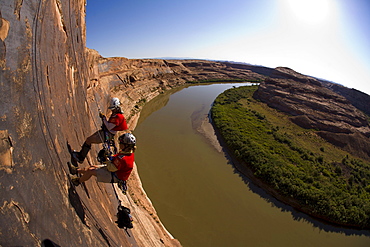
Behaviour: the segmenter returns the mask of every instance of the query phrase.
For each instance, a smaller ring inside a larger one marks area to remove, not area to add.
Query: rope
[[[135,218],[140,226],[147,238],[148,242],[151,242],[151,246],[155,246],[155,244],[153,240],[150,236],[150,235],[146,229],[147,229],[144,224],[140,219],[140,218],[136,212],[136,210],[133,210],[133,213],[131,214],[134,214]],[[134,206],[133,205],[130,199],[130,198],[126,192],[126,196],[131,208],[134,209]]]
[[[146,229],[145,225],[144,224],[140,219],[140,218],[136,212],[136,210],[132,210],[131,213],[132,215],[133,213],[137,222],[141,227],[141,228],[146,236],[147,236],[147,240],[152,243],[152,246],[155,246],[155,244],[150,235]],[[121,206],[122,201],[120,200],[117,192],[114,185],[113,180],[113,174],[112,176],[112,180],[111,185],[112,183],[113,190],[118,201],[118,205]],[[130,198],[127,193],[125,193],[126,197],[131,209],[135,209],[135,208],[130,199]],[[131,237],[126,228],[125,230],[129,237]]]
[[[112,183],[113,190],[118,201],[118,204],[121,205],[121,200],[119,198],[114,185],[113,180],[113,174],[112,176],[112,180],[111,185]]]

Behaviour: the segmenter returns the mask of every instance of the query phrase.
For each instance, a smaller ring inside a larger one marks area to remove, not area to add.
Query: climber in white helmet
[[[119,131],[123,131],[128,129],[126,120],[123,114],[123,112],[120,106],[120,100],[115,97],[111,99],[109,109],[113,112],[107,121],[105,114],[99,113],[99,115],[102,119],[103,123],[102,129],[89,136],[83,144],[81,149],[79,152],[75,151],[72,153],[73,157],[77,162],[82,163],[85,159],[87,155],[91,148],[91,144],[96,144],[105,142],[105,133],[108,133],[108,139],[113,140],[115,134]]]

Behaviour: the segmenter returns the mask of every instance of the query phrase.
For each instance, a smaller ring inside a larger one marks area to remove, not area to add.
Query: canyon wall
[[[135,222],[129,236],[115,224],[118,203],[110,184],[98,184],[94,178],[76,188],[70,183],[67,166],[70,156],[67,147],[68,141],[74,149],[79,149],[86,137],[101,127],[98,109],[105,110],[111,95],[110,86],[99,83],[98,66],[98,54],[85,48],[85,0],[54,0],[48,1],[38,0],[20,1],[7,0],[0,3],[0,81],[1,85],[0,110],[0,184],[1,188],[0,223],[0,246],[39,246],[54,243],[60,246],[177,246],[181,245],[169,235],[153,212],[143,208],[142,204],[150,205],[150,201],[145,198],[145,193],[140,188],[140,182],[136,170],[132,177],[132,189],[126,197],[121,194],[123,203],[131,209]],[[87,166],[96,163],[95,155],[100,146],[96,145],[83,166]],[[126,112],[131,112],[135,102],[124,101]],[[135,196],[142,197],[141,204],[136,201]]]

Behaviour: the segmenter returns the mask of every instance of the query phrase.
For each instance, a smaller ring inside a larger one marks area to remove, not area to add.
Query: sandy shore
[[[194,126],[194,129],[204,137],[218,152],[222,152],[223,150],[222,146],[220,144],[212,124],[211,125],[210,118],[209,119],[208,115],[204,115],[200,120],[198,126]]]

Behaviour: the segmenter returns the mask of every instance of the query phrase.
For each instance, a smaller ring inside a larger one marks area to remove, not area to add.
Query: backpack
[[[118,206],[117,220],[116,222],[119,228],[125,228],[123,229],[131,228],[129,229],[133,228],[132,220],[132,216],[130,214],[130,209],[121,205]]]

